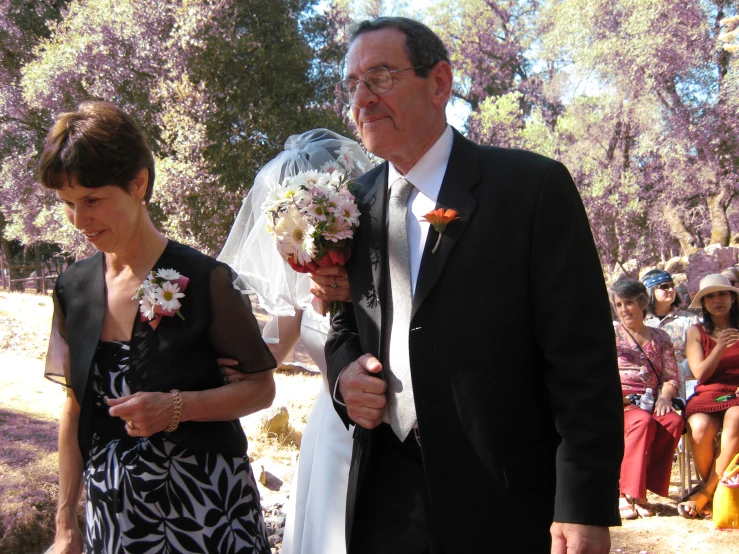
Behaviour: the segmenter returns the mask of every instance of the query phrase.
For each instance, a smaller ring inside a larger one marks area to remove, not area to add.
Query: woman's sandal
[[[638,516],[643,518],[646,517],[652,517],[656,514],[652,509],[647,502],[637,502],[637,499],[628,495],[625,495],[626,499],[633,507]]]
[[[656,514],[652,509],[647,503],[642,504],[635,502],[632,498],[634,508],[637,514],[642,518],[647,517],[652,517]]]
[[[633,505],[631,503],[624,495],[619,498],[619,504],[618,506],[621,519],[631,520],[639,518],[639,516]]]
[[[706,506],[710,503],[711,497],[707,494],[703,488],[699,488],[692,493],[683,501],[677,505],[677,509],[680,516],[687,519],[693,519],[699,516],[705,515],[704,510]],[[706,501],[700,505],[695,501],[696,494],[702,496]]]

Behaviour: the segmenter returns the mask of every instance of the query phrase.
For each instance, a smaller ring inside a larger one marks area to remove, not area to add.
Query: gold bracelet
[[[181,391],[174,389],[170,391],[173,397],[173,401],[174,411],[171,421],[169,425],[165,430],[165,432],[171,433],[175,431],[179,424],[183,409],[183,401]]]

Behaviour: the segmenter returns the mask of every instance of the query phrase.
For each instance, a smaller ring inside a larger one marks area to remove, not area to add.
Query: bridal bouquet
[[[354,233],[359,224],[359,211],[351,188],[352,181],[345,176],[353,168],[351,156],[339,150],[339,160],[325,164],[320,170],[306,171],[285,179],[279,184],[271,188],[262,210],[267,219],[267,231],[274,238],[280,254],[294,271],[304,273],[314,272],[320,267],[343,266],[350,257]]]

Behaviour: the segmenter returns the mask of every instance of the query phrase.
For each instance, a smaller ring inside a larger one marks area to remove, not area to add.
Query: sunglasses
[[[670,283],[664,283],[657,286],[657,288],[661,290],[666,291],[674,289],[674,284]]]

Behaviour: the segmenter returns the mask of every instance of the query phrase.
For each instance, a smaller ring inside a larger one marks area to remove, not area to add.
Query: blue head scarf
[[[665,271],[659,270],[654,272],[647,275],[643,280],[643,284],[650,290],[655,287],[663,283],[669,282],[673,282],[671,275]]]

